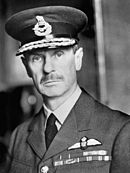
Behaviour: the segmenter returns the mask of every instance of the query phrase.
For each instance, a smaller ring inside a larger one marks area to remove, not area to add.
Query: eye
[[[35,55],[31,57],[31,61],[34,62],[40,62],[42,60],[41,56]]]
[[[62,51],[57,51],[55,54],[56,57],[59,58],[65,53]]]

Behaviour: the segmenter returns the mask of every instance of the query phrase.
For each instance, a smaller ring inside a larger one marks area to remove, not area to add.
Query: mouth
[[[44,84],[42,85],[49,86],[55,85],[61,81],[58,80],[48,80],[42,83]]]

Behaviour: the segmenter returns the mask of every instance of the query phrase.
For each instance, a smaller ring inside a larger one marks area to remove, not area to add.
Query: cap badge
[[[49,35],[52,31],[52,27],[49,23],[44,20],[43,16],[36,16],[37,22],[33,29],[35,34],[35,35],[40,36],[45,36]]]

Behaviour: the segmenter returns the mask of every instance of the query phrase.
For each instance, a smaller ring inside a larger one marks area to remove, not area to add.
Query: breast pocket
[[[85,172],[90,173],[109,173],[110,162],[98,161],[94,161],[88,162],[82,161],[84,162],[75,163],[66,165],[60,166],[56,168],[56,173],[87,173]]]

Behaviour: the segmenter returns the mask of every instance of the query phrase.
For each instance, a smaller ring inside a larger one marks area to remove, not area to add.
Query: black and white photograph
[[[130,173],[130,37],[130,0],[113,0],[28,0],[0,0],[0,173]]]

